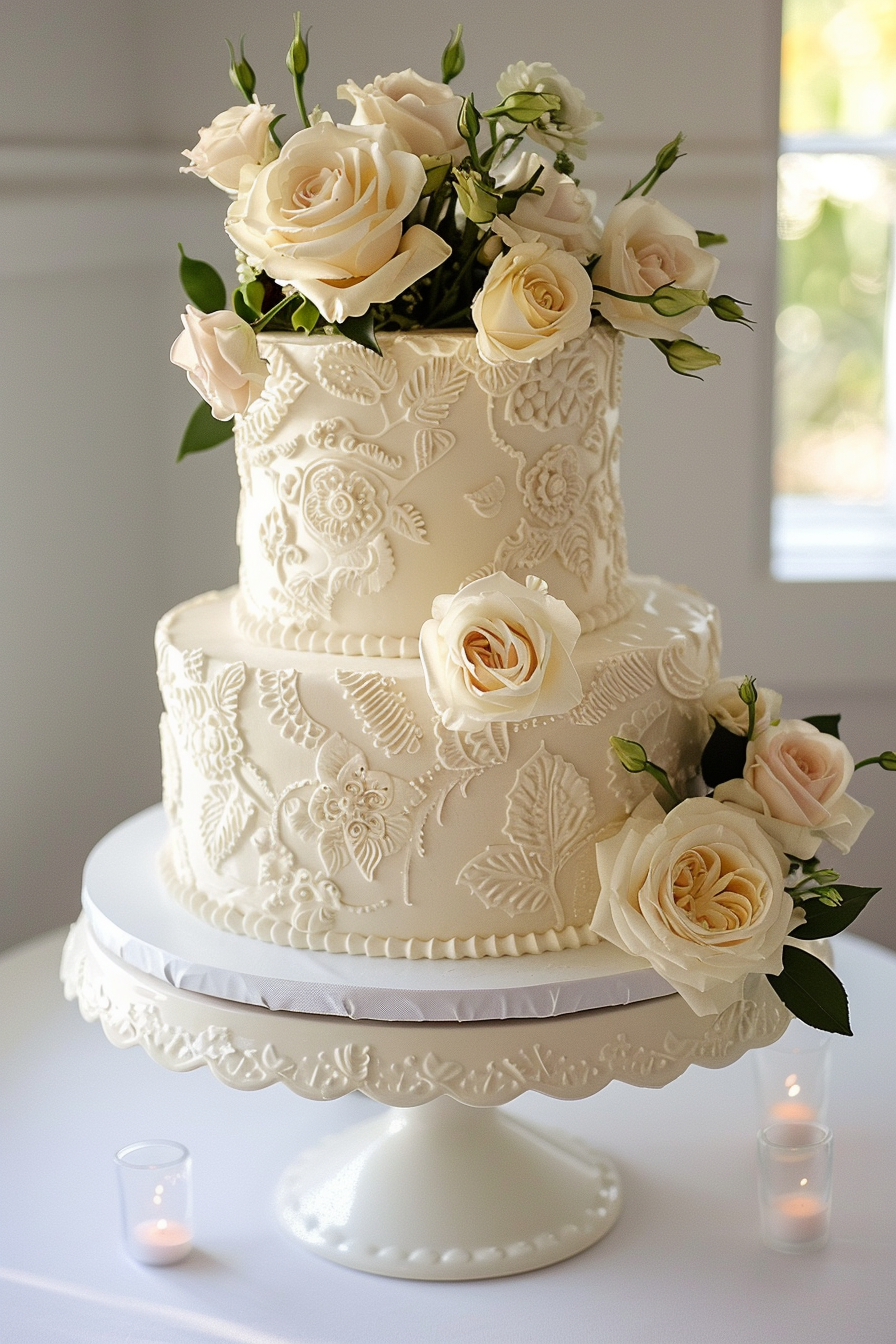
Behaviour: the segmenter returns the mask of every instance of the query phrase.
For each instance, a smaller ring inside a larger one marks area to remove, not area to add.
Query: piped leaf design
[[[505,910],[510,915],[536,912],[548,905],[552,906],[555,928],[562,927],[565,916],[556,888],[556,879],[563,865],[596,833],[596,817],[588,782],[562,757],[549,753],[542,742],[538,752],[521,767],[508,796],[507,817],[502,831],[510,843],[489,846],[462,869],[457,882],[465,882],[485,905]]]
[[[388,516],[388,525],[393,531],[411,541],[421,544],[427,544],[427,535],[425,522],[421,514],[412,504],[405,502],[391,505]]]
[[[554,553],[555,546],[554,537],[550,531],[532,526],[527,520],[523,519],[513,534],[503,540],[498,549],[495,560],[496,569],[524,568],[542,563]]]
[[[510,841],[528,851],[538,853],[546,869],[556,873],[572,855],[596,831],[596,819],[593,801],[587,781],[562,756],[550,754],[542,744],[538,752],[521,768],[508,798],[507,818],[503,830]]]
[[[476,491],[465,494],[464,498],[481,517],[489,519],[495,517],[499,512],[506,493],[506,488],[501,476],[495,476],[491,481]]]
[[[556,552],[562,564],[585,584],[589,584],[593,578],[595,558],[595,535],[593,525],[585,515],[579,513],[573,517],[560,534],[556,543]]]
[[[408,707],[405,695],[397,686],[395,678],[375,673],[361,673],[337,670],[335,678],[350,702],[354,716],[363,726],[377,746],[385,750],[387,756],[392,757],[404,751],[414,753],[418,751],[423,739],[423,732],[412,710]]]
[[[453,360],[443,356],[439,356],[419,365],[403,387],[399,397],[400,405],[408,411],[409,417],[431,427],[437,426],[447,417],[450,407],[458,398],[466,385],[468,373]]]
[[[364,405],[378,404],[384,394],[394,387],[397,375],[396,363],[388,355],[381,356],[351,341],[330,346],[320,352],[315,362],[318,381],[332,396]]]
[[[417,431],[415,435],[414,446],[415,463],[418,471],[422,471],[431,465],[451,449],[456,441],[453,432],[443,429],[424,428]]]
[[[298,686],[298,674],[293,670],[259,671],[257,675],[260,689],[259,703],[268,711],[269,722],[278,728],[284,739],[316,751],[326,735],[328,730],[309,716],[301,701]]]
[[[482,729],[460,731],[446,728],[441,722],[437,722],[435,728],[438,758],[443,767],[455,771],[480,771],[506,762],[509,750],[509,735],[507,725],[502,722],[489,723]]]
[[[254,805],[236,782],[213,783],[203,799],[200,817],[200,836],[205,854],[211,867],[217,871],[222,863],[233,853],[254,811]]]
[[[576,724],[593,726],[600,723],[613,711],[631,702],[652,689],[656,682],[656,670],[647,654],[640,650],[634,650],[613,658],[597,670],[581,701],[569,714],[570,721]]]
[[[485,905],[502,909],[511,914],[535,913],[551,902],[552,894],[548,876],[526,852],[514,846],[490,847],[465,866],[458,878],[468,884]]]

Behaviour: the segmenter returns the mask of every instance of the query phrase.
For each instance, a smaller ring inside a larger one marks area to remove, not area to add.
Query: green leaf
[[[302,297],[302,302],[291,314],[291,324],[295,331],[303,330],[307,335],[312,332],[320,316],[319,309],[309,300]]]
[[[804,721],[814,726],[821,732],[832,736],[839,739],[839,724],[842,716],[839,714],[831,714],[829,715],[823,715],[807,716]]]
[[[221,421],[214,418],[209,405],[203,400],[197,407],[190,419],[181,442],[177,460],[181,461],[186,456],[209,449],[231,437],[233,433],[232,421]]]
[[[791,936],[803,940],[812,940],[833,937],[849,926],[862,911],[869,901],[881,889],[874,887],[860,887],[837,883],[832,889],[840,894],[841,902],[833,907],[824,904],[818,899],[808,900],[805,906],[806,922],[792,932]]]
[[[698,245],[702,248],[724,244],[728,242],[727,236],[721,233],[701,230],[697,229],[697,233]]]
[[[842,984],[834,973],[819,959],[807,951],[786,945],[783,949],[783,970],[781,974],[767,976],[769,983],[790,1012],[809,1025],[824,1031],[851,1036],[847,996]]]
[[[257,314],[250,308],[245,299],[242,292],[242,287],[234,290],[232,296],[233,309],[236,315],[251,325],[257,320]]]
[[[701,773],[708,788],[713,788],[729,780],[742,777],[746,762],[748,740],[746,736],[734,734],[717,723],[713,732],[704,749],[701,761]]]
[[[217,271],[210,264],[187,256],[181,244],[177,244],[181,254],[179,273],[182,286],[189,300],[204,313],[209,313],[223,309],[226,305],[226,291],[224,283]]]
[[[252,280],[242,285],[239,290],[248,308],[253,313],[250,321],[254,321],[262,315],[265,295],[265,286],[260,280]]]
[[[343,322],[334,324],[342,335],[377,354],[382,356],[382,352],[377,342],[374,330],[374,313],[369,309],[363,316],[346,318]]]

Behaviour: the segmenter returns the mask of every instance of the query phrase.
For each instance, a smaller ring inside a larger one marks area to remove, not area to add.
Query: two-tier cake
[[[188,908],[220,928],[291,946],[392,957],[443,958],[519,955],[596,943],[591,926],[598,890],[594,843],[655,787],[649,775],[627,773],[609,744],[611,735],[639,741],[682,791],[695,773],[711,726],[700,697],[717,675],[719,641],[716,611],[689,589],[628,575],[618,471],[621,335],[601,322],[541,360],[488,364],[479,356],[473,331],[381,334],[382,356],[333,335],[262,335],[257,344],[269,370],[263,393],[234,424],[241,485],[239,586],[199,597],[169,612],[157,630],[165,795],[171,830],[162,865],[168,887]],[[419,656],[419,637],[437,599],[501,587],[567,607],[581,629],[570,655],[581,693],[555,713],[548,695],[529,716],[497,715],[477,722],[440,712]]]

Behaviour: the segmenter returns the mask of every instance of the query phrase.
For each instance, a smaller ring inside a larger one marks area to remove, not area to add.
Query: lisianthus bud
[[[610,742],[612,748],[623,767],[630,773],[641,773],[646,770],[648,763],[646,751],[640,743],[611,735]]]
[[[678,287],[671,285],[665,285],[658,288],[650,297],[649,306],[660,315],[666,317],[676,317],[697,307],[707,306],[708,299],[705,291]]]
[[[468,97],[464,99],[458,118],[458,130],[463,139],[469,144],[474,144],[480,130],[481,120],[472,99]]]
[[[256,76],[253,69],[245,57],[244,46],[244,39],[240,41],[240,56],[238,60],[232,44],[228,39],[227,44],[230,50],[231,60],[229,75],[231,82],[238,91],[242,93],[248,102],[252,101],[256,85]]]
[[[526,90],[518,90],[507,95],[502,102],[485,115],[490,118],[502,118],[521,125],[528,125],[536,122],[546,115],[559,111],[562,102],[557,94]]]
[[[462,39],[463,26],[458,24],[454,34],[442,54],[441,63],[442,82],[449,83],[461,73],[465,64],[465,54]]]
[[[708,305],[715,316],[721,320],[729,322],[735,322],[745,325],[753,325],[746,317],[741,305],[729,295],[719,295],[708,300]]]
[[[309,56],[307,44],[301,33],[300,22],[300,11],[296,11],[295,16],[295,35],[288,51],[286,60],[287,68],[294,77],[303,77],[309,65]]]
[[[672,341],[655,339],[651,342],[662,352],[671,370],[684,376],[695,376],[697,371],[721,363],[721,356],[685,338],[680,338]]]
[[[473,170],[459,169],[454,172],[458,200],[464,215],[474,223],[480,225],[489,224],[496,216],[498,211],[499,195],[479,171]]]

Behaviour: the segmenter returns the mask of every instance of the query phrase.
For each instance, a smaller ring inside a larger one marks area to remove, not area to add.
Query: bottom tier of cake
[[[460,732],[443,728],[432,710],[419,660],[288,652],[251,643],[236,631],[231,615],[232,593],[208,594],[179,606],[161,621],[157,638],[160,683],[166,710],[162,723],[164,793],[172,832],[161,860],[166,884],[176,898],[215,926],[284,945],[375,956],[426,958],[522,955],[597,942],[590,925],[598,893],[593,843],[598,834],[620,821],[654,785],[649,776],[627,774],[609,746],[612,734],[638,740],[683,790],[696,769],[709,726],[700,696],[717,674],[718,628],[715,610],[695,593],[651,578],[633,580],[637,602],[625,619],[581,638],[574,653],[584,698],[569,714]]]

